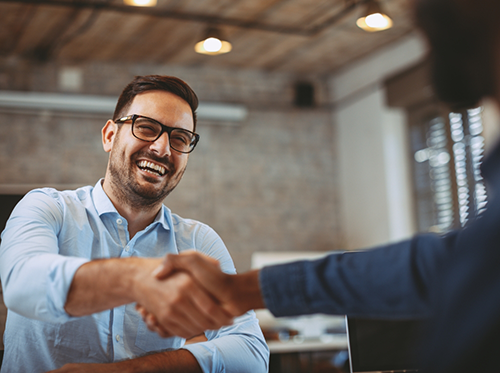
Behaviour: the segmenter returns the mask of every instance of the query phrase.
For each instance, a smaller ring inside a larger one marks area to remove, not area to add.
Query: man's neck
[[[136,233],[144,229],[153,222],[161,208],[162,204],[161,201],[154,205],[145,207],[139,207],[131,205],[126,198],[119,198],[116,194],[116,192],[110,183],[106,183],[106,179],[105,179],[102,186],[104,191],[120,215],[127,220],[129,234],[130,238],[134,237]]]

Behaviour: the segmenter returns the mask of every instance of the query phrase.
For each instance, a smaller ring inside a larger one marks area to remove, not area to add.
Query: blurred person
[[[222,308],[234,316],[241,314],[249,309],[267,308],[276,316],[291,316],[316,313],[341,314],[357,317],[391,319],[426,319],[427,328],[421,343],[414,346],[419,353],[422,372],[495,372],[499,370],[497,355],[500,345],[500,189],[500,146],[496,146],[484,162],[481,170],[489,188],[490,199],[487,210],[463,229],[441,236],[434,234],[420,234],[409,240],[361,252],[333,254],[319,260],[297,262],[272,266],[238,275],[228,275],[221,272],[217,261],[197,253],[184,253],[178,256],[168,255],[164,263],[156,272],[159,279],[183,272],[189,273],[213,296],[218,298]],[[478,105],[482,99],[491,98],[500,106],[500,27],[497,20],[500,15],[500,0],[414,0],[417,23],[429,42],[434,87],[440,98],[456,110]],[[153,329],[164,335],[171,333],[168,326],[162,325],[145,306],[140,311]]]
[[[37,189],[28,193],[14,209],[3,233],[0,249],[0,272],[8,314],[4,338],[5,352],[1,372],[151,372],[267,372],[269,352],[254,313],[250,312],[232,322],[232,318],[185,273],[176,274],[163,281],[154,278],[151,274],[166,253],[176,254],[193,249],[220,261],[224,272],[235,273],[233,262],[220,237],[208,225],[173,214],[162,202],[181,180],[189,158],[199,139],[195,131],[198,97],[187,84],[178,78],[154,75],[137,77],[125,87],[118,101],[112,120],[108,120],[102,131],[103,149],[110,154],[105,176],[94,185],[71,191],[59,191],[49,188]],[[153,311],[161,322],[170,327],[178,337],[164,339],[149,331],[136,310],[134,302],[139,302]],[[183,320],[182,324],[169,324],[168,302],[177,300],[188,310],[195,308],[202,311],[194,319],[189,312],[177,315],[176,321]],[[186,343],[185,339],[204,332],[197,343]]]

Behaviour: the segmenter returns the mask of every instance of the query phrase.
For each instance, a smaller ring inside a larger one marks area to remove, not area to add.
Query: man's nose
[[[170,145],[169,136],[167,132],[164,132],[161,136],[150,145],[150,148],[160,156],[162,157],[165,156],[170,156],[171,154],[171,150]]]

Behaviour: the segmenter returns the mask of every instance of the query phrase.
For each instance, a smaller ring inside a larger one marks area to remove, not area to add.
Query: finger
[[[172,313],[169,313],[169,319],[161,322],[151,313],[147,313],[143,320],[149,330],[158,334],[160,337],[165,338],[176,336],[187,338],[191,337],[195,332],[192,330],[196,330],[199,333],[199,331],[189,326],[189,322],[186,318],[177,316]]]
[[[234,284],[234,276],[222,272],[219,262],[213,258],[207,256],[195,251],[189,251],[176,255],[168,256],[166,259],[170,267],[177,271],[183,271],[189,273],[197,282],[205,290],[220,304],[224,307],[225,312],[233,317],[238,316],[242,313],[240,308],[234,301],[237,295],[237,290]],[[214,316],[221,324],[223,315],[221,309],[217,309]],[[210,308],[213,305],[209,304]]]
[[[226,314],[214,300],[196,283],[192,279],[188,274],[182,273],[178,273],[169,280],[174,282],[174,288],[179,291],[170,297],[160,309],[157,315],[157,321],[167,332],[185,337],[187,335],[191,336],[199,334],[208,329],[217,329],[223,325],[227,325],[231,323],[231,316]]]
[[[146,317],[145,321],[149,330],[154,332],[158,334],[159,336],[163,338],[167,338],[172,336],[172,334],[167,331],[163,328],[161,326],[154,315],[149,313]]]
[[[136,311],[140,314],[143,319],[145,319],[146,316],[148,312],[147,311],[144,307],[138,304],[137,304],[135,308],[136,308]]]
[[[226,311],[220,304],[220,303],[202,289],[198,287],[194,287],[191,292],[191,299],[195,308],[200,310],[202,319],[198,319],[197,321],[203,324],[208,329],[214,330],[227,325],[231,325],[233,321],[233,315]]]
[[[228,276],[221,271],[219,262],[215,259],[195,251],[191,250],[175,255],[171,254],[167,255],[163,264],[167,271],[184,271],[188,273],[199,282],[199,284],[212,294],[216,299],[219,292],[224,289],[224,285],[225,277]],[[159,272],[162,274],[165,272]]]
[[[158,279],[165,279],[175,271],[175,265],[174,267],[175,262],[171,258],[178,256],[174,254],[167,254],[162,262],[153,272],[152,275]]]
[[[176,304],[168,313],[168,317],[162,319],[158,318],[158,322],[161,327],[162,328],[169,333],[181,336],[185,338],[202,333],[208,329],[214,328],[215,326],[212,320],[208,320],[205,314],[199,309],[189,300],[184,300],[182,304]]]
[[[199,261],[204,261],[208,265],[212,265],[215,271],[220,270],[219,262],[213,258],[202,254],[193,250],[189,250],[178,254],[167,254],[162,263],[152,272],[157,278],[162,279],[167,277],[174,272],[179,270],[188,272],[193,274],[194,270],[193,265],[202,265]],[[198,264],[195,263],[198,259]]]

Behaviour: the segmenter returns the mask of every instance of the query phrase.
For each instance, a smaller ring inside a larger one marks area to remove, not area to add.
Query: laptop
[[[350,364],[350,373],[387,372],[417,372],[417,360],[415,352],[415,346],[423,326],[423,322],[416,320],[388,320],[366,319],[346,317],[346,324],[348,340],[348,348]]]

